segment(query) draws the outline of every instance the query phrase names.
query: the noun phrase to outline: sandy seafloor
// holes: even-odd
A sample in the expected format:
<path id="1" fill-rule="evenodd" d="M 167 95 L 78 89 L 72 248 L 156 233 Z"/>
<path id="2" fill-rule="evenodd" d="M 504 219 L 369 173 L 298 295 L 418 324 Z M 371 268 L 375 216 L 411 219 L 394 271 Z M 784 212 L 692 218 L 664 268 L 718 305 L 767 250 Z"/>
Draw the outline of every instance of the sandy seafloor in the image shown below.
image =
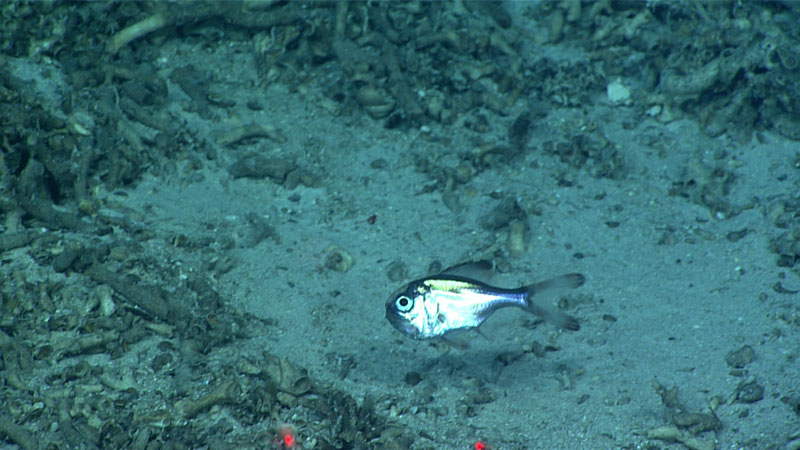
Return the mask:
<path id="1" fill-rule="evenodd" d="M 336 117 L 318 105 L 314 92 L 303 95 L 288 92 L 281 86 L 247 87 L 259 79 L 250 52 L 231 46 L 209 50 L 171 39 L 164 44 L 158 63 L 165 68 L 191 63 L 215 73 L 226 96 L 238 103 L 220 123 L 208 122 L 180 107 L 188 100 L 177 86 L 170 85 L 171 112 L 185 121 L 185 127 L 213 142 L 212 132 L 251 122 L 276 126 L 289 140 L 283 144 L 264 142 L 258 147 L 268 155 L 313 153 L 311 170 L 324 175 L 323 187 L 287 190 L 269 180 L 233 179 L 227 169 L 248 147 L 220 147 L 221 160 L 207 165 L 193 183 L 179 183 L 167 177 L 147 176 L 119 200 L 135 210 L 148 211 L 148 226 L 184 233 L 229 237 L 234 223 L 252 212 L 269 218 L 281 239 L 230 251 L 236 267 L 219 279 L 218 289 L 237 308 L 278 322 L 256 338 L 236 343 L 243 353 L 267 350 L 308 368 L 313 378 L 335 385 L 358 397 L 393 398 L 386 414 L 419 435 L 419 445 L 466 450 L 480 439 L 497 449 L 687 448 L 682 444 L 646 439 L 647 430 L 668 425 L 667 411 L 652 383 L 678 387 L 680 400 L 690 411 L 707 412 L 713 403 L 723 429 L 697 437 L 716 442 L 716 448 L 782 448 L 800 428 L 798 417 L 780 398 L 797 394 L 800 383 L 800 329 L 778 317 L 799 298 L 772 290 L 778 280 L 789 290 L 800 289 L 797 275 L 777 266 L 768 241 L 778 232 L 766 219 L 762 203 L 771 196 L 797 193 L 800 174 L 792 164 L 800 145 L 768 131 L 748 142 L 702 135 L 694 118 L 686 116 L 667 123 L 639 118 L 641 107 L 613 105 L 602 91 L 592 98 L 589 117 L 578 117 L 569 110 L 550 111 L 546 119 L 534 123 L 528 151 L 514 164 L 482 172 L 459 192 L 464 211 L 455 214 L 444 206 L 440 193 L 419 194 L 430 180 L 414 169 L 413 155 L 444 155 L 452 161 L 475 145 L 458 128 L 427 124 L 428 130 L 391 130 L 357 110 Z M 453 264 L 474 258 L 497 238 L 477 224 L 499 202 L 489 196 L 494 192 L 537 204 L 542 215 L 530 216 L 524 255 L 510 260 L 512 271 L 501 276 L 501 282 L 511 287 L 573 271 L 587 275 L 586 285 L 570 294 L 570 310 L 583 326 L 579 332 L 562 332 L 549 325 L 524 326 L 532 318 L 512 309 L 497 313 L 481 328 L 484 336 L 469 336 L 470 349 L 443 352 L 441 347 L 403 337 L 384 318 L 384 302 L 401 284 L 387 279 L 387 265 L 402 260 L 412 278 L 424 276 L 432 261 Z M 596 179 L 536 150 L 554 128 L 595 122 L 618 148 L 627 167 L 620 180 Z M 728 200 L 737 205 L 753 205 L 732 218 L 718 218 L 709 209 L 668 193 L 688 161 L 724 151 L 736 176 Z M 503 352 L 515 352 L 535 342 L 555 347 L 542 358 L 528 352 L 498 372 L 494 361 Z M 345 249 L 356 262 L 345 274 L 322 268 L 331 245 Z M 738 386 L 750 376 L 765 389 L 763 399 L 752 404 L 730 401 Z M 748 344 L 757 356 L 741 376 L 733 376 L 725 355 Z M 494 399 L 476 407 L 474 416 L 458 412 L 478 387 Z M 499 142 L 504 140 L 510 123 L 525 107 L 521 101 L 516 112 L 490 123 Z M 575 185 L 561 187 L 555 174 L 569 172 Z M 668 245 L 658 243 L 669 226 L 678 238 Z M 341 360 L 355 362 L 345 378 L 338 376 Z M 412 387 L 403 380 L 408 372 L 417 372 L 422 380 Z M 738 242 L 727 239 L 728 232 L 750 230 Z M 383 169 L 372 168 L 371 163 L 380 157 L 389 163 Z M 265 108 L 255 112 L 244 106 L 251 99 Z"/>
<path id="2" fill-rule="evenodd" d="M 269 146 L 268 154 L 313 147 L 318 170 L 326 174 L 324 188 L 298 187 L 290 192 L 267 180 L 232 179 L 221 160 L 218 168 L 205 170 L 201 181 L 186 185 L 149 177 L 130 192 L 129 207 L 152 206 L 151 226 L 204 234 L 208 223 L 219 224 L 215 232 L 225 236 L 227 224 L 253 212 L 270 218 L 282 242 L 266 241 L 253 248 L 233 250 L 237 266 L 220 280 L 220 289 L 240 308 L 279 323 L 251 341 L 238 343 L 244 352 L 265 349 L 306 366 L 312 375 L 359 395 L 400 397 L 396 421 L 420 434 L 420 442 L 440 448 L 467 448 L 480 439 L 500 449 L 686 448 L 680 444 L 645 439 L 646 430 L 666 425 L 666 411 L 652 383 L 678 387 L 680 400 L 692 411 L 706 412 L 715 398 L 723 401 L 714 411 L 725 427 L 716 434 L 717 448 L 767 448 L 785 443 L 800 426 L 798 418 L 779 398 L 797 391 L 800 378 L 800 329 L 776 318 L 778 312 L 799 300 L 796 295 L 778 294 L 772 288 L 780 280 L 786 289 L 800 289 L 800 279 L 776 265 L 768 241 L 775 231 L 758 205 L 722 220 L 703 207 L 667 193 L 689 160 L 723 150 L 736 165 L 730 201 L 737 205 L 797 191 L 799 175 L 791 163 L 800 146 L 768 131 L 763 140 L 738 143 L 726 137 L 707 138 L 690 117 L 665 124 L 646 119 L 630 130 L 621 125 L 638 113 L 636 108 L 614 105 L 602 94 L 592 100 L 591 117 L 617 145 L 628 168 L 624 180 L 595 179 L 577 170 L 574 186 L 560 187 L 553 172 L 572 170 L 551 157 L 529 150 L 517 165 L 483 172 L 466 186 L 474 195 L 462 196 L 463 212 L 455 214 L 445 207 L 439 194 L 418 194 L 429 180 L 413 168 L 412 154 L 459 154 L 472 146 L 456 129 L 429 123 L 430 130 L 388 130 L 359 112 L 336 118 L 307 99 L 276 86 L 254 91 L 244 85 L 258 76 L 246 53 L 204 53 L 198 48 L 187 62 L 229 68 L 226 93 L 239 104 L 229 124 L 256 122 L 274 125 L 288 137 L 287 144 Z M 424 276 L 431 261 L 454 264 L 471 258 L 495 238 L 477 224 L 497 203 L 488 194 L 497 191 L 540 203 L 542 215 L 530 217 L 527 250 L 504 279 L 506 285 L 519 285 L 568 272 L 582 272 L 587 284 L 571 295 L 582 330 L 568 334 L 545 324 L 532 329 L 521 326 L 526 316 L 513 309 L 499 312 L 481 328 L 485 337 L 470 337 L 470 348 L 443 353 L 440 348 L 403 337 L 384 318 L 384 302 L 399 285 L 388 280 L 386 269 L 392 261 L 404 261 L 412 278 Z M 732 375 L 724 357 L 746 344 L 754 348 L 757 358 L 745 369 L 765 390 L 763 399 L 753 404 L 728 401 L 745 378 Z M 535 341 L 559 348 L 540 358 L 528 353 L 496 374 L 492 368 L 499 353 L 517 351 Z M 478 384 L 488 387 L 495 400 L 480 406 L 474 418 L 457 414 L 458 406 Z M 355 264 L 346 274 L 322 269 L 329 247 L 338 246 L 354 256 Z M 531 142 L 546 139 L 550 130 L 576 118 L 555 110 L 544 122 L 535 123 Z M 187 127 L 202 133 L 209 124 L 179 109 L 182 94 L 178 88 L 170 90 Z M 350 357 L 356 363 L 344 380 L 337 376 L 337 360 Z M 672 246 L 658 244 L 668 226 L 680 237 Z M 444 414 L 414 414 L 414 405 L 437 406 Z M 492 124 L 501 140 L 513 116 Z M 418 372 L 422 381 L 412 388 L 403 381 L 407 372 Z M 243 107 L 249 98 L 266 107 L 257 113 Z M 750 230 L 743 239 L 731 243 L 728 232 Z M 385 169 L 372 169 L 370 163 L 382 157 L 389 163 Z M 166 46 L 163 58 L 177 58 L 177 48 Z M 223 157 L 232 163 L 238 151 L 228 149 Z"/>

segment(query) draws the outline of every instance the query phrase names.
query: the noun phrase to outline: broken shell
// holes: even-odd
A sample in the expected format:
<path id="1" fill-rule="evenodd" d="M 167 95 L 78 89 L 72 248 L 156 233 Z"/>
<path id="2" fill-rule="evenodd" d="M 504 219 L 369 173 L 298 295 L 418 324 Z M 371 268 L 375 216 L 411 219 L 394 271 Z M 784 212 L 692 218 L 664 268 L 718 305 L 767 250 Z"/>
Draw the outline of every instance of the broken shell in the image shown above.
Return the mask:
<path id="1" fill-rule="evenodd" d="M 99 311 L 104 317 L 108 317 L 112 315 L 116 310 L 116 306 L 112 296 L 112 291 L 110 287 L 106 285 L 102 285 L 97 288 L 97 292 L 99 300 Z"/>
<path id="2" fill-rule="evenodd" d="M 354 259 L 347 251 L 335 246 L 327 248 L 328 255 L 325 262 L 325 267 L 343 273 L 348 271 L 354 264 Z"/>
<path id="3" fill-rule="evenodd" d="M 385 117 L 389 115 L 394 109 L 397 103 L 384 91 L 368 86 L 364 86 L 357 91 L 356 98 L 362 106 L 372 118 L 377 119 Z"/>
<path id="4" fill-rule="evenodd" d="M 95 310 L 99 306 L 100 298 L 100 294 L 99 289 L 95 292 L 95 295 L 91 295 L 87 296 L 86 302 L 84 306 L 84 313 L 88 313 Z"/>
<path id="5" fill-rule="evenodd" d="M 124 373 L 119 375 L 108 372 L 101 373 L 98 378 L 103 385 L 111 389 L 122 392 L 133 393 L 137 393 L 142 391 L 142 388 L 136 382 L 132 373 Z"/>
<path id="6" fill-rule="evenodd" d="M 219 404 L 232 403 L 241 395 L 241 388 L 235 380 L 230 380 L 223 383 L 206 395 L 195 400 L 188 398 L 180 400 L 175 404 L 176 408 L 184 418 L 192 418 L 201 412 L 210 408 L 215 405 Z"/>
<path id="7" fill-rule="evenodd" d="M 239 365 L 238 369 L 240 373 L 253 376 L 261 374 L 261 369 L 255 365 L 247 361 L 241 361 Z"/>
<path id="8" fill-rule="evenodd" d="M 303 395 L 311 390 L 311 382 L 305 369 L 292 363 L 285 358 L 279 358 L 273 355 L 265 354 L 265 367 L 262 373 L 268 377 L 275 385 L 278 391 L 297 396 Z"/>
<path id="9" fill-rule="evenodd" d="M 788 46 L 781 45 L 776 48 L 776 52 L 781 63 L 783 67 L 787 70 L 792 71 L 796 69 L 800 64 L 800 56 L 792 47 Z"/>
<path id="10" fill-rule="evenodd" d="M 387 270 L 387 276 L 390 281 L 395 282 L 400 282 L 404 280 L 408 277 L 408 273 L 407 269 L 405 265 L 402 261 L 394 261 L 388 265 Z"/>
<path id="11" fill-rule="evenodd" d="M 87 113 L 82 111 L 77 111 L 69 116 L 67 126 L 68 129 L 71 133 L 82 136 L 91 136 L 95 123 L 93 117 Z"/>
<path id="12" fill-rule="evenodd" d="M 144 325 L 145 328 L 150 330 L 163 337 L 170 338 L 174 336 L 175 331 L 175 327 L 168 324 L 146 322 Z"/>
<path id="13" fill-rule="evenodd" d="M 680 440 L 683 436 L 679 429 L 673 425 L 669 425 L 667 426 L 663 426 L 651 429 L 646 432 L 647 439 L 657 439 L 671 442 Z"/>
<path id="14" fill-rule="evenodd" d="M 580 0 L 564 0 L 561 2 L 561 6 L 566 12 L 566 21 L 571 23 L 576 21 L 580 19 L 582 11 L 582 6 Z"/>
<path id="15" fill-rule="evenodd" d="M 515 221 L 510 224 L 507 246 L 510 256 L 517 258 L 521 256 L 525 253 L 525 241 L 526 223 L 522 221 Z"/>
<path id="16" fill-rule="evenodd" d="M 441 114 L 444 109 L 444 100 L 438 95 L 430 95 L 426 97 L 427 101 L 426 104 L 428 112 L 432 117 L 439 118 Z"/>
<path id="17" fill-rule="evenodd" d="M 455 181 L 461 184 L 466 184 L 471 180 L 474 175 L 474 168 L 470 165 L 462 163 L 457 166 L 454 171 L 453 175 Z"/>
<path id="18" fill-rule="evenodd" d="M 619 78 L 612 82 L 607 85 L 607 95 L 609 99 L 612 103 L 617 104 L 629 105 L 631 102 L 631 94 L 630 89 L 623 84 Z"/>
<path id="19" fill-rule="evenodd" d="M 453 190 L 449 189 L 442 193 L 442 200 L 444 204 L 451 212 L 455 213 L 459 213 L 463 210 L 463 206 L 462 206 L 458 196 Z"/>
<path id="20" fill-rule="evenodd" d="M 555 9 L 551 15 L 548 22 L 548 29 L 549 41 L 552 43 L 556 43 L 561 40 L 563 33 L 565 22 L 564 12 L 559 9 Z"/>
<path id="21" fill-rule="evenodd" d="M 383 118 L 389 115 L 394 109 L 395 105 L 393 101 L 391 103 L 383 104 L 385 105 L 366 106 L 365 109 L 370 116 L 375 119 Z"/>

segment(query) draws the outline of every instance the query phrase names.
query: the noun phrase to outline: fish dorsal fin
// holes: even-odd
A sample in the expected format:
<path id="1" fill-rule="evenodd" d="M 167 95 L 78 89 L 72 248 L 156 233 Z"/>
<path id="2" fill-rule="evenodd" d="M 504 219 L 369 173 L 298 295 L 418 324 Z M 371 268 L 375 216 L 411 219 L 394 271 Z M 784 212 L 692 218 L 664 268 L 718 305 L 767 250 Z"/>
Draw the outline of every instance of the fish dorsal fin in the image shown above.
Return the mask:
<path id="1" fill-rule="evenodd" d="M 494 268 L 492 262 L 487 260 L 480 260 L 482 261 L 467 262 L 456 265 L 443 270 L 439 275 L 450 275 L 472 279 L 484 283 L 489 284 L 491 279 L 494 274 Z"/>

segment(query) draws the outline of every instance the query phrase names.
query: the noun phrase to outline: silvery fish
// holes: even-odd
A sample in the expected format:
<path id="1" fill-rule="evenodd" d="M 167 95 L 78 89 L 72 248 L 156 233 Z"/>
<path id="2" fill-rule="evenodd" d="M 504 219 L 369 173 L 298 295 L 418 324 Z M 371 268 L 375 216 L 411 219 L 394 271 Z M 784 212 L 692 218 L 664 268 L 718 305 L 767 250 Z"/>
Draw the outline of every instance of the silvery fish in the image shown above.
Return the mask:
<path id="1" fill-rule="evenodd" d="M 581 274 L 572 273 L 514 289 L 506 289 L 492 286 L 477 279 L 461 275 L 464 271 L 485 272 L 492 267 L 490 262 L 481 262 L 463 264 L 446 270 L 440 274 L 413 281 L 393 294 L 386 303 L 386 319 L 398 330 L 416 339 L 425 339 L 444 336 L 452 331 L 477 328 L 498 309 L 509 307 L 516 307 L 541 317 L 559 327 L 574 331 L 580 328 L 578 320 L 541 301 L 542 297 L 552 299 L 552 294 L 582 286 L 586 278 Z"/>

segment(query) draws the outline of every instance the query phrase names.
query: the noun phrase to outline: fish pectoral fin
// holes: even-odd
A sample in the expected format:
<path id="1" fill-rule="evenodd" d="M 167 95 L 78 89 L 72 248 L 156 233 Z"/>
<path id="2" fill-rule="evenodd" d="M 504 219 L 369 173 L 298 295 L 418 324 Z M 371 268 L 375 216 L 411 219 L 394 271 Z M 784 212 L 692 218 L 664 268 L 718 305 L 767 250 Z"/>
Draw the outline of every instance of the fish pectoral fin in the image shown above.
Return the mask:
<path id="1" fill-rule="evenodd" d="M 473 329 L 478 335 L 482 337 L 488 341 L 492 341 L 491 340 L 490 336 L 483 332 L 480 327 L 477 327 Z"/>
<path id="2" fill-rule="evenodd" d="M 460 350 L 466 350 L 470 348 L 469 342 L 465 339 L 460 339 L 453 336 L 444 336 L 440 339 L 451 347 L 456 348 Z"/>

